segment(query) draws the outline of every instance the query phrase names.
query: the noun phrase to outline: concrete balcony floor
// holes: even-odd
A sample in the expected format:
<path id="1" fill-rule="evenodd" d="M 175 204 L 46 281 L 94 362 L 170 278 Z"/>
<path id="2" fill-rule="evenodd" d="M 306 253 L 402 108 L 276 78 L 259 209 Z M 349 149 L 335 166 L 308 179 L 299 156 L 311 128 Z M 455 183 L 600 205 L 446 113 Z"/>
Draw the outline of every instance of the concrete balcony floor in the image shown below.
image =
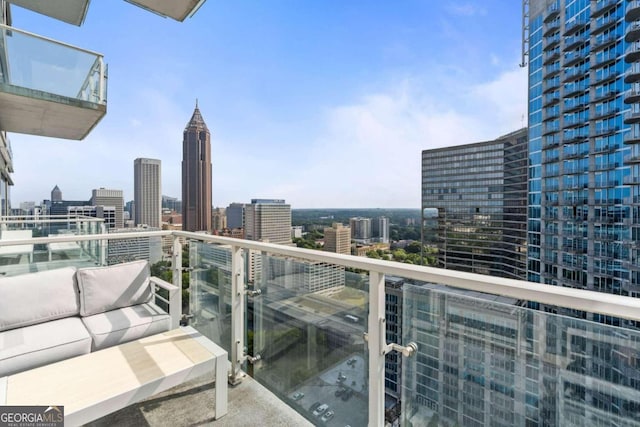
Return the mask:
<path id="1" fill-rule="evenodd" d="M 206 375 L 176 387 L 90 423 L 86 425 L 92 427 L 130 426 L 140 427 L 169 426 L 173 427 L 210 425 L 215 427 L 252 425 L 268 427 L 285 426 L 314 426 L 312 424 L 248 375 L 239 386 L 229 386 L 228 414 L 218 420 L 214 420 L 213 396 L 214 384 L 213 375 Z"/>

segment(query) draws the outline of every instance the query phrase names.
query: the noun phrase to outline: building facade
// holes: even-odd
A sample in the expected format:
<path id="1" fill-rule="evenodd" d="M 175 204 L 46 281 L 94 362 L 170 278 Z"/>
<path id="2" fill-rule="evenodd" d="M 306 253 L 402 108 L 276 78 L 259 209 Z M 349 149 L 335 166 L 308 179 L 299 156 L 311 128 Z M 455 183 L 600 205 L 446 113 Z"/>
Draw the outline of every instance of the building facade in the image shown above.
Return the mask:
<path id="1" fill-rule="evenodd" d="M 389 218 L 383 216 L 381 217 L 377 217 L 372 219 L 372 237 L 374 241 L 381 243 L 389 243 L 390 227 Z"/>
<path id="2" fill-rule="evenodd" d="M 638 260 L 640 233 L 640 97 L 640 32 L 640 7 L 636 1 L 605 1 L 531 0 L 529 14 L 529 156 L 530 168 L 528 248 L 528 279 L 532 281 L 637 297 L 640 283 L 640 264 Z M 597 316 L 593 320 L 617 323 L 621 320 Z M 583 313 L 566 312 L 570 315 L 583 317 Z"/>
<path id="3" fill-rule="evenodd" d="M 227 227 L 231 229 L 241 228 L 245 227 L 244 226 L 245 204 L 241 203 L 231 203 L 226 209 L 227 223 Z"/>
<path id="4" fill-rule="evenodd" d="M 62 197 L 62 193 L 60 189 L 57 185 L 55 185 L 51 192 L 51 201 L 54 202 L 60 202 L 63 200 Z"/>
<path id="5" fill-rule="evenodd" d="M 212 210 L 212 230 L 219 231 L 227 228 L 227 223 L 226 208 L 216 208 Z"/>
<path id="6" fill-rule="evenodd" d="M 101 188 L 92 190 L 92 196 L 90 200 L 90 205 L 107 210 L 112 207 L 114 207 L 115 217 L 114 227 L 109 226 L 109 228 L 123 228 L 124 226 L 123 214 L 124 210 L 123 190 L 118 190 Z M 107 223 L 106 219 L 104 223 Z"/>
<path id="7" fill-rule="evenodd" d="M 422 213 L 437 209 L 437 227 L 435 232 L 423 233 L 423 245 L 436 244 L 438 249 L 438 267 L 518 279 L 524 279 L 526 274 L 527 180 L 527 129 L 522 129 L 491 141 L 422 151 Z M 428 237 L 436 241 L 427 241 Z"/>
<path id="8" fill-rule="evenodd" d="M 136 225 L 145 225 L 150 227 L 159 228 L 161 224 L 162 195 L 161 190 L 161 161 L 158 159 L 138 158 L 134 160 L 134 203 L 133 218 Z"/>
<path id="9" fill-rule="evenodd" d="M 284 200 L 278 199 L 252 199 L 250 204 L 246 205 L 245 210 L 245 238 L 249 240 L 266 241 L 270 243 L 283 244 L 291 244 L 291 207 Z"/>
<path id="10" fill-rule="evenodd" d="M 324 251 L 350 255 L 351 253 L 351 228 L 340 223 L 333 223 L 331 227 L 324 228 Z"/>
<path id="11" fill-rule="evenodd" d="M 212 207 L 211 150 L 210 133 L 203 119 L 196 101 L 196 106 L 192 116 L 184 131 L 183 136 L 182 183 L 182 223 L 184 231 L 211 231 Z"/>
<path id="12" fill-rule="evenodd" d="M 372 235 L 372 231 L 371 218 L 355 217 L 350 219 L 351 238 L 357 243 L 363 244 L 367 244 L 371 243 Z"/>

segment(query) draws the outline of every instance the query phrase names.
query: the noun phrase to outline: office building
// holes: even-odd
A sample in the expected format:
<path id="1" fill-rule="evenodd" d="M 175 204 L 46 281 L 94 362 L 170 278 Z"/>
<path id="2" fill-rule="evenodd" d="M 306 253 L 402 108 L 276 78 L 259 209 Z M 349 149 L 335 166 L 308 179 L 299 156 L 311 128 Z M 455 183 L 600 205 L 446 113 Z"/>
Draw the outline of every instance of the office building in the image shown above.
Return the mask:
<path id="1" fill-rule="evenodd" d="M 351 238 L 356 243 L 363 244 L 367 244 L 371 243 L 372 235 L 372 231 L 371 218 L 355 217 L 350 219 Z"/>
<path id="2" fill-rule="evenodd" d="M 210 133 L 196 103 L 193 114 L 183 133 L 182 186 L 182 225 L 184 231 L 211 231 L 212 207 L 212 197 L 211 152 Z"/>
<path id="3" fill-rule="evenodd" d="M 58 202 L 62 201 L 62 193 L 60 189 L 56 184 L 55 186 L 51 192 L 51 202 Z"/>
<path id="4" fill-rule="evenodd" d="M 227 228 L 227 223 L 226 208 L 216 208 L 212 210 L 212 226 L 213 230 L 218 231 L 222 230 Z"/>
<path id="5" fill-rule="evenodd" d="M 108 227 L 111 228 L 123 228 L 124 226 L 123 213 L 124 209 L 123 190 L 118 190 L 101 188 L 92 190 L 92 196 L 90 200 L 90 205 L 100 207 L 108 208 L 113 207 L 115 212 L 115 218 L 114 227 Z"/>
<path id="6" fill-rule="evenodd" d="M 171 211 L 173 211 L 177 213 L 181 213 L 182 209 L 182 205 L 181 201 L 174 197 L 167 196 L 163 195 L 162 198 L 162 208 L 163 210 L 167 209 Z"/>
<path id="7" fill-rule="evenodd" d="M 158 236 L 141 237 L 126 239 L 113 239 L 108 241 L 107 246 L 107 264 L 111 265 L 138 260 L 148 260 L 150 264 L 154 264 L 162 260 L 163 248 L 162 238 Z M 114 229 L 109 232 L 120 233 L 148 231 L 159 231 L 159 228 L 143 227 L 130 228 Z"/>
<path id="8" fill-rule="evenodd" d="M 77 205 L 75 206 L 66 206 L 66 214 L 69 218 L 74 217 L 85 216 L 89 217 L 100 218 L 104 220 L 105 231 L 117 229 L 117 214 L 115 206 L 105 206 L 101 205 L 97 206 L 87 205 Z"/>
<path id="9" fill-rule="evenodd" d="M 424 245 L 436 243 L 438 249 L 438 267 L 524 280 L 526 272 L 527 134 L 525 128 L 491 141 L 422 151 L 422 210 L 438 209 L 438 220 L 435 241 L 423 241 Z M 423 238 L 430 233 L 423 233 Z"/>
<path id="10" fill-rule="evenodd" d="M 390 226 L 389 219 L 383 216 L 372 219 L 372 237 L 373 241 L 381 243 L 389 243 Z"/>
<path id="11" fill-rule="evenodd" d="M 157 159 L 141 158 L 134 159 L 134 209 L 132 217 L 136 226 L 143 225 L 154 228 L 159 228 L 161 224 L 161 205 L 162 201 L 161 188 L 161 161 Z"/>
<path id="12" fill-rule="evenodd" d="M 227 227 L 231 229 L 242 228 L 244 227 L 245 204 L 239 203 L 231 203 L 226 209 L 227 223 Z"/>
<path id="13" fill-rule="evenodd" d="M 256 240 L 279 244 L 291 244 L 291 207 L 284 200 L 276 199 L 252 199 L 251 204 L 245 205 L 245 238 L 249 240 Z"/>
<path id="14" fill-rule="evenodd" d="M 351 254 L 351 228 L 340 223 L 333 223 L 331 227 L 324 228 L 324 250 L 326 251 L 349 255 Z"/>
<path id="15" fill-rule="evenodd" d="M 555 1 L 531 0 L 529 11 L 528 61 L 529 65 L 529 159 L 530 165 L 528 249 L 528 277 L 530 281 L 637 297 L 640 283 L 640 270 L 638 242 L 640 238 L 640 34 L 640 8 L 637 2 L 621 1 Z M 563 313 L 617 324 L 620 320 L 563 310 Z"/>

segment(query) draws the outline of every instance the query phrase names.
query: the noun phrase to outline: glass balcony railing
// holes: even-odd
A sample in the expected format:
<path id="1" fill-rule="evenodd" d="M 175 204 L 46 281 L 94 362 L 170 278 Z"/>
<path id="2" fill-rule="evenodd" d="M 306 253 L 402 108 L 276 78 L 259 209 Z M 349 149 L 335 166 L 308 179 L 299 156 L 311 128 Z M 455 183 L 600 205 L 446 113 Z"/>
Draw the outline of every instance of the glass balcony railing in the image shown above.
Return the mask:
<path id="1" fill-rule="evenodd" d="M 565 425 L 566 419 L 577 425 L 635 425 L 640 419 L 636 381 L 640 376 L 637 360 L 640 331 L 598 322 L 618 323 L 628 326 L 640 320 L 640 299 L 540 284 L 482 275 L 342 255 L 251 241 L 177 231 L 142 232 L 46 237 L 6 241 L 0 237 L 0 248 L 21 245 L 46 245 L 62 241 L 93 242 L 104 249 L 115 241 L 149 238 L 168 239 L 173 284 L 181 287 L 192 327 L 230 352 L 230 382 L 240 382 L 244 370 L 279 399 L 316 425 L 385 426 L 385 394 L 393 397 L 386 403 L 400 405 L 400 425 L 485 425 L 499 421 L 498 425 Z M 39 265 L 23 256 L 19 260 L 36 271 Z M 103 266 L 109 260 L 98 257 L 95 262 Z M 0 273 L 8 271 L 0 261 Z M 579 284 L 579 277 L 566 278 Z M 534 310 L 534 306 L 551 310 Z"/>
<path id="2" fill-rule="evenodd" d="M 26 133 L 72 139 L 82 139 L 106 113 L 106 105 L 107 69 L 102 55 L 7 26 L 0 24 L 0 95 L 4 100 L 3 104 L 8 104 L 7 111 L 2 111 L 3 129 L 11 132 Z M 25 111 L 32 109 L 21 109 L 19 114 L 11 111 L 11 97 L 28 97 L 38 119 L 29 116 Z M 55 123 L 59 120 L 60 111 L 66 112 L 69 118 L 68 130 L 64 130 L 67 124 Z M 33 124 L 43 121 L 45 125 L 42 129 L 33 129 Z"/>

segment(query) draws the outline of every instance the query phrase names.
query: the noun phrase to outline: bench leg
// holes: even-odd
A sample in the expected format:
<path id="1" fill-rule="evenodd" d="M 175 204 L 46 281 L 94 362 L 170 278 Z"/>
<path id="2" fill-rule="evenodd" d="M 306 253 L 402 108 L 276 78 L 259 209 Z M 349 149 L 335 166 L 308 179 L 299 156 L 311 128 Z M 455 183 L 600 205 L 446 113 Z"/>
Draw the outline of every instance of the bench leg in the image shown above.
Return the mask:
<path id="1" fill-rule="evenodd" d="M 218 355 L 215 359 L 215 393 L 215 420 L 227 414 L 228 410 L 227 406 L 228 404 L 228 367 L 227 354 L 225 351 L 224 354 Z"/>

